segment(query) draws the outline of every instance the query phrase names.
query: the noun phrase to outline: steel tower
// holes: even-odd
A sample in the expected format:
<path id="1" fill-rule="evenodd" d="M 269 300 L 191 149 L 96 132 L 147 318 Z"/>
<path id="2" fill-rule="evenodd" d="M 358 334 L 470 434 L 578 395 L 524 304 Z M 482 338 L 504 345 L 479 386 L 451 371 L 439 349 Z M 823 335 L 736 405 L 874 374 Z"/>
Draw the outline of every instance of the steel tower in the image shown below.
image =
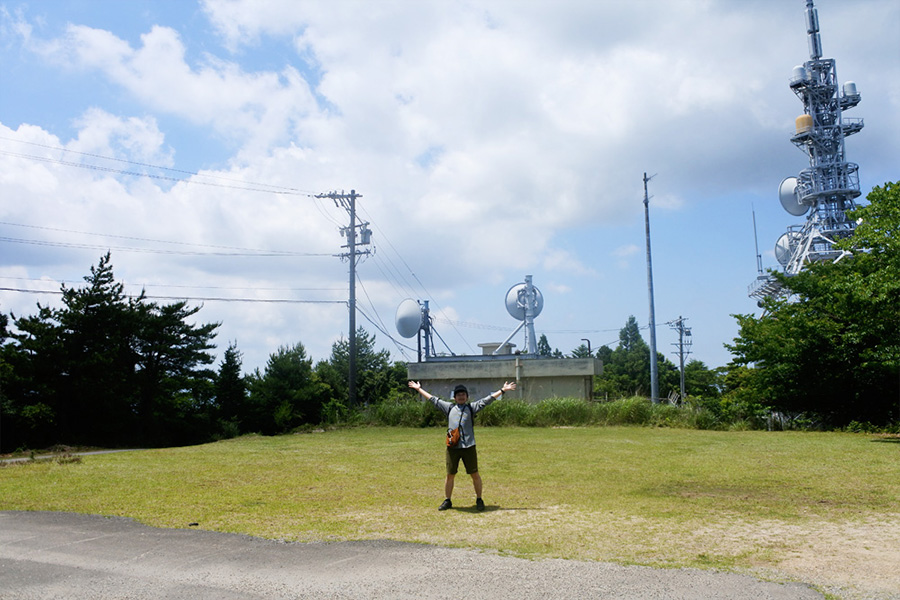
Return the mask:
<path id="1" fill-rule="evenodd" d="M 864 125 L 862 118 L 843 118 L 843 112 L 858 105 L 861 98 L 853 81 L 847 81 L 839 90 L 835 59 L 823 59 L 817 11 L 812 0 L 807 0 L 805 10 L 810 58 L 803 65 L 795 67 L 789 85 L 804 105 L 804 113 L 796 119 L 796 131 L 790 140 L 809 156 L 809 167 L 800 171 L 799 176 L 786 178 L 779 188 L 780 201 L 785 210 L 795 216 L 807 215 L 804 225 L 791 225 L 775 244 L 776 258 L 788 276 L 796 275 L 807 263 L 825 260 L 839 260 L 847 253 L 834 248 L 834 242 L 852 234 L 856 224 L 845 213 L 856 208 L 855 198 L 860 195 L 858 165 L 847 161 L 845 155 L 845 138 L 860 131 Z M 759 299 L 782 294 L 781 285 L 769 274 L 761 274 L 749 288 L 749 296 Z"/>

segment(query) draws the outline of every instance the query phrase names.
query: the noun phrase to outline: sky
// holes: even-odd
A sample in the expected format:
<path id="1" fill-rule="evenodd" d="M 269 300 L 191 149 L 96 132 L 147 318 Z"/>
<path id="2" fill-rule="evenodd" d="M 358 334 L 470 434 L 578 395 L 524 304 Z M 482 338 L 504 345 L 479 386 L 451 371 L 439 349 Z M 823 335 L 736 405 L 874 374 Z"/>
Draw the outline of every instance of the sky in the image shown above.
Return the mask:
<path id="1" fill-rule="evenodd" d="M 264 368 L 270 354 L 301 342 L 313 361 L 328 359 L 335 342 L 348 337 L 349 262 L 343 259 L 348 211 L 320 194 L 358 192 L 357 216 L 373 233 L 357 268 L 358 322 L 394 360 L 416 360 L 415 341 L 396 335 L 395 311 L 404 299 L 428 300 L 441 353 L 480 354 L 479 344 L 504 341 L 520 324 L 505 311 L 506 292 L 530 275 L 545 300 L 534 330 L 565 354 L 582 344 L 616 346 L 620 330 L 633 315 L 650 341 L 643 177 L 651 176 L 648 186 L 657 349 L 677 365 L 675 320 L 683 316 L 694 340 L 688 356 L 714 368 L 731 361 L 726 345 L 739 333 L 734 314 L 759 314 L 747 290 L 757 275 L 757 240 L 763 268 L 776 268 L 773 245 L 788 226 L 803 222 L 780 208 L 777 185 L 809 165 L 807 156 L 789 141 L 803 105 L 787 86 L 793 67 L 809 60 L 803 0 L 431 0 L 202 0 L 198 1 L 0 0 L 0 311 L 20 317 L 36 314 L 38 304 L 58 307 L 60 286 L 79 286 L 106 250 L 126 293 L 202 305 L 197 322 L 219 322 L 215 363 L 232 343 L 242 352 L 245 373 Z M 847 160 L 858 163 L 863 197 L 872 187 L 900 179 L 900 6 L 895 0 L 817 0 L 824 57 L 836 58 L 838 80 L 855 82 L 863 101 L 846 115 L 864 118 L 866 128 L 846 141 Z M 510 342 L 525 348 L 521 331 Z"/>

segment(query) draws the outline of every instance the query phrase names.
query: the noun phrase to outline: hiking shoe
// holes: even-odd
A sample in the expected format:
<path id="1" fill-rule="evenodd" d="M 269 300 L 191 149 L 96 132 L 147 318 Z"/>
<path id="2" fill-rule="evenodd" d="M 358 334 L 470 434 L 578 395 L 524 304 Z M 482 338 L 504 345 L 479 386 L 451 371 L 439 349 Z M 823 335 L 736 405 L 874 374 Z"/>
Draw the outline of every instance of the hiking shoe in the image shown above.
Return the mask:
<path id="1" fill-rule="evenodd" d="M 482 499 L 483 498 L 477 498 L 476 503 L 476 507 L 477 511 L 481 512 L 485 510 L 485 505 Z"/>
<path id="2" fill-rule="evenodd" d="M 448 498 L 443 501 L 443 502 L 439 507 L 438 511 L 443 511 L 448 509 L 452 507 L 452 503 L 450 499 Z"/>

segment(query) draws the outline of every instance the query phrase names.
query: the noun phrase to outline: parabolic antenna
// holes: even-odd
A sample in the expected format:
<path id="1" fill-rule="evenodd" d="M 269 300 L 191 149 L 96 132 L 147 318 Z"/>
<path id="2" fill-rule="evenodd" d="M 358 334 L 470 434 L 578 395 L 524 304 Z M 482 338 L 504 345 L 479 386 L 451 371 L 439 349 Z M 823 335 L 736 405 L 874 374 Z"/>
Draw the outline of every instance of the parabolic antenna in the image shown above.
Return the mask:
<path id="1" fill-rule="evenodd" d="M 790 231 L 781 236 L 777 241 L 774 250 L 776 259 L 784 268 L 788 264 L 802 238 L 801 233 Z"/>
<path id="2" fill-rule="evenodd" d="M 517 320 L 524 321 L 526 317 L 526 283 L 522 282 L 511 287 L 506 296 L 506 307 L 509 314 Z M 543 306 L 543 298 L 541 293 L 537 287 L 532 286 L 534 296 L 534 300 L 532 305 L 533 317 L 537 317 L 541 313 Z"/>
<path id="3" fill-rule="evenodd" d="M 802 216 L 808 211 L 809 206 L 801 203 L 798 193 L 797 186 L 798 181 L 796 177 L 787 177 L 781 183 L 779 187 L 779 199 L 784 209 L 790 214 L 794 216 Z"/>
<path id="4" fill-rule="evenodd" d="M 410 338 L 415 337 L 422 326 L 423 317 L 421 308 L 419 304 L 416 300 L 408 298 L 402 301 L 398 307 L 396 314 L 395 321 L 397 330 L 400 335 L 405 338 Z"/>

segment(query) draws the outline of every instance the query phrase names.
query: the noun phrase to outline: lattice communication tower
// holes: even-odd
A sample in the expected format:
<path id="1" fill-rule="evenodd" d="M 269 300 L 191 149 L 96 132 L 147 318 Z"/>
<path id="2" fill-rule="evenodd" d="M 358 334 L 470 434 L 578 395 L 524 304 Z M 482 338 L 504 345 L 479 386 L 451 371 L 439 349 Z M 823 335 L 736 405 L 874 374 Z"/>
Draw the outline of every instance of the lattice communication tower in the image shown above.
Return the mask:
<path id="1" fill-rule="evenodd" d="M 860 131 L 864 125 L 862 118 L 845 118 L 843 112 L 856 106 L 862 100 L 854 82 L 848 81 L 839 88 L 835 59 L 823 59 L 817 11 L 812 0 L 806 0 L 806 19 L 810 59 L 794 69 L 789 86 L 804 104 L 804 113 L 796 119 L 796 131 L 790 140 L 809 156 L 809 167 L 801 171 L 798 177 L 787 177 L 779 186 L 779 199 L 786 211 L 793 216 L 807 215 L 805 224 L 792 226 L 776 241 L 775 254 L 786 275 L 796 275 L 806 263 L 840 259 L 847 253 L 834 247 L 835 242 L 852 234 L 856 225 L 845 213 L 856 208 L 855 200 L 860 194 L 858 165 L 845 159 L 845 138 Z M 765 297 L 783 295 L 782 285 L 770 274 L 760 274 L 749 287 L 749 295 L 761 301 Z"/>

